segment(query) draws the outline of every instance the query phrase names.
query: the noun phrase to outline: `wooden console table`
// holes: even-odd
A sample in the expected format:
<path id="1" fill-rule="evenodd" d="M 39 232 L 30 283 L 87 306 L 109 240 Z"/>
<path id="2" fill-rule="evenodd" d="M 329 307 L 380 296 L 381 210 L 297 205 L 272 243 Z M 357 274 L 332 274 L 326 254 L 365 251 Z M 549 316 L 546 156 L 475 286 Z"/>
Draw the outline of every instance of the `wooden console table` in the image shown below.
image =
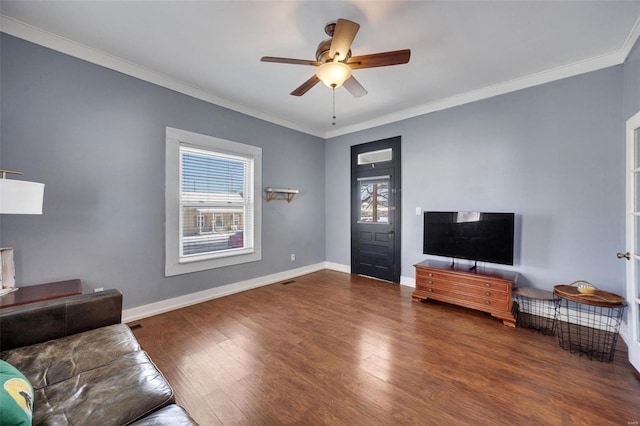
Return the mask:
<path id="1" fill-rule="evenodd" d="M 18 287 L 17 290 L 0 297 L 0 309 L 15 306 L 39 302 L 82 294 L 82 287 L 80 279 L 73 279 L 71 280 L 41 284 L 32 286 Z"/>
<path id="2" fill-rule="evenodd" d="M 452 267 L 449 263 L 430 260 L 426 260 L 415 265 L 416 271 L 416 288 L 411 297 L 416 301 L 433 299 L 489 313 L 493 316 L 502 320 L 504 325 L 515 327 L 516 319 L 512 310 L 512 289 L 516 282 L 519 273 L 485 268 L 481 268 L 476 271 L 469 271 L 469 265 L 456 265 Z"/>

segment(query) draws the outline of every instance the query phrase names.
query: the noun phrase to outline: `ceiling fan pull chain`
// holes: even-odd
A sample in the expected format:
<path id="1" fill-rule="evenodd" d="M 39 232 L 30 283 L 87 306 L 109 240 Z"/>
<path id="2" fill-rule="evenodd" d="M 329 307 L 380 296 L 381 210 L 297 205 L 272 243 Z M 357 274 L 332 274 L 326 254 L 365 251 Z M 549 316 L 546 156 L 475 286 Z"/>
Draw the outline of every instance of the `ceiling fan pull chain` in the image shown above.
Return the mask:
<path id="1" fill-rule="evenodd" d="M 332 85 L 333 104 L 333 118 L 332 125 L 334 126 L 336 125 L 335 118 L 336 120 L 335 103 L 335 85 Z"/>

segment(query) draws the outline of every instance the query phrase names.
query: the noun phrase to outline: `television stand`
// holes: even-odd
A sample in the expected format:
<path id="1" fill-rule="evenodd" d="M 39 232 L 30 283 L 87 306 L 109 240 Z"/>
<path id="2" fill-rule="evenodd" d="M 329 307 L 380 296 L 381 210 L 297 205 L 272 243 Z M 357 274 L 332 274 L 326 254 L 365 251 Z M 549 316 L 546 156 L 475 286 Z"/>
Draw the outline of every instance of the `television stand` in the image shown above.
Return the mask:
<path id="1" fill-rule="evenodd" d="M 487 268 L 469 270 L 468 265 L 451 265 L 445 262 L 426 260 L 415 265 L 416 271 L 416 288 L 412 295 L 414 301 L 433 299 L 485 312 L 503 321 L 504 325 L 515 327 L 516 320 L 512 308 L 512 289 L 517 280 L 518 273 Z"/>
<path id="2" fill-rule="evenodd" d="M 469 266 L 469 271 L 476 271 L 477 269 L 477 261 L 474 261 L 474 265 L 470 267 Z"/>
<path id="3" fill-rule="evenodd" d="M 474 265 L 471 266 L 467 269 L 470 271 L 476 271 L 477 269 L 477 261 L 474 261 Z M 455 258 L 453 258 L 449 266 L 451 270 L 452 269 L 456 268 Z"/>

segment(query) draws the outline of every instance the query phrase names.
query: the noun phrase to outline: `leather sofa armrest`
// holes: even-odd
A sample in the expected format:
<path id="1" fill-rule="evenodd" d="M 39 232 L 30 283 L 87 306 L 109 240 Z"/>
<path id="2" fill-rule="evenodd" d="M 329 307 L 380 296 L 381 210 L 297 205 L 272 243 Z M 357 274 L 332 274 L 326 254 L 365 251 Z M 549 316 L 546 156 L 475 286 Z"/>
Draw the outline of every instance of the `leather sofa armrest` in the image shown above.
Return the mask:
<path id="1" fill-rule="evenodd" d="M 4 351 L 18 347 L 30 345 L 110 325 L 121 323 L 122 313 L 122 295 L 120 291 L 114 289 L 36 303 L 0 309 L 0 350 Z"/>

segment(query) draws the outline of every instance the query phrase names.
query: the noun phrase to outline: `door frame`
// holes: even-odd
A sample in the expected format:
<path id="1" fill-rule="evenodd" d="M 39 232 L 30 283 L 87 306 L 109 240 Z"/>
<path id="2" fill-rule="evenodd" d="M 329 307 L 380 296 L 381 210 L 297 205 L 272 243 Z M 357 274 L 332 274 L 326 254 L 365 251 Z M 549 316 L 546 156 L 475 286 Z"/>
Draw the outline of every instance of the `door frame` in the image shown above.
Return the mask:
<path id="1" fill-rule="evenodd" d="M 633 365 L 636 370 L 640 371 L 640 283 L 638 279 L 638 264 L 640 260 L 640 252 L 636 248 L 639 242 L 638 237 L 637 221 L 640 221 L 640 212 L 636 210 L 636 201 L 639 190 L 636 186 L 636 176 L 640 175 L 640 129 L 640 111 L 626 121 L 626 168 L 625 172 L 626 182 L 625 230 L 627 258 L 626 265 L 626 300 L 628 305 L 627 316 L 627 324 L 629 341 L 627 341 L 629 362 Z"/>
<path id="2" fill-rule="evenodd" d="M 393 233 L 393 261 L 392 281 L 400 284 L 401 274 L 401 219 L 402 215 L 401 202 L 401 136 L 393 137 L 356 145 L 351 146 L 351 189 L 350 194 L 351 216 L 350 224 L 351 234 L 351 272 L 356 274 L 356 263 L 357 255 L 354 240 L 357 236 L 354 224 L 359 220 L 360 207 L 356 201 L 355 194 L 357 190 L 354 186 L 358 172 L 371 171 L 372 169 L 381 170 L 381 174 L 392 174 L 394 187 L 389 189 L 393 196 L 393 205 L 388 208 L 394 208 L 392 225 Z M 369 164 L 365 165 L 358 165 L 357 160 L 359 154 L 380 150 L 392 147 L 392 160 L 387 162 Z M 361 198 L 358 193 L 357 199 Z"/>

